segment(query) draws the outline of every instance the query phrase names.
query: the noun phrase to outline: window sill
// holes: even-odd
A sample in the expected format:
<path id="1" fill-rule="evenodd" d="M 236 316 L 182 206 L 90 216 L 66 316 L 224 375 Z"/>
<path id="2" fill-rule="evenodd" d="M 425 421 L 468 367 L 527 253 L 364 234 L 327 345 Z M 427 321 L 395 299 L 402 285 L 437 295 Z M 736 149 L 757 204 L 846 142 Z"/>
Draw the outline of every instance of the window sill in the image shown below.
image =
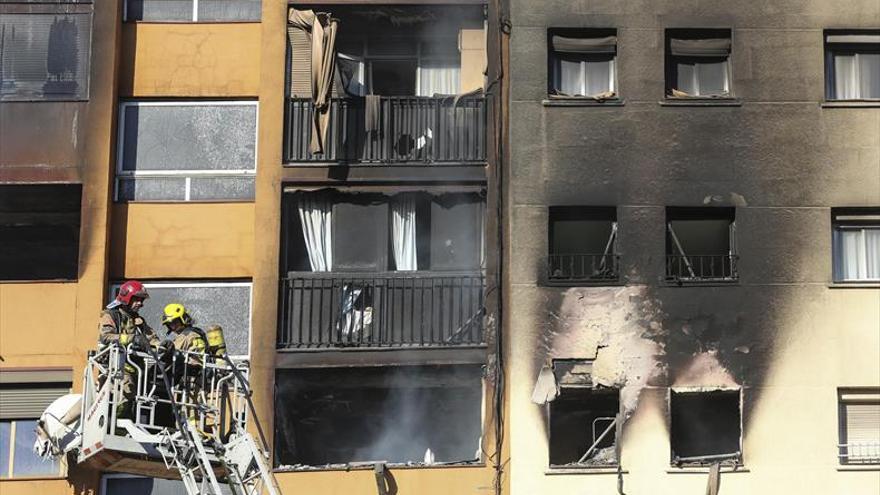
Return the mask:
<path id="1" fill-rule="evenodd" d="M 580 287 L 615 287 L 624 286 L 625 284 L 622 280 L 616 279 L 618 280 L 598 280 L 594 281 L 584 280 L 544 280 L 541 284 L 542 286 L 551 287 L 561 287 L 565 288 Z"/>
<path id="2" fill-rule="evenodd" d="M 880 100 L 828 100 L 821 104 L 821 108 L 880 108 Z"/>
<path id="3" fill-rule="evenodd" d="M 700 287 L 711 286 L 715 287 L 730 286 L 739 286 L 739 279 L 725 280 L 686 280 L 664 279 L 663 285 L 667 287 Z"/>
<path id="4" fill-rule="evenodd" d="M 738 107 L 742 106 L 742 101 L 736 98 L 728 98 L 667 98 L 659 102 L 660 106 L 681 107 Z"/>
<path id="5" fill-rule="evenodd" d="M 175 25 L 184 24 L 260 24 L 262 20 L 219 20 L 203 21 L 181 20 L 124 20 L 122 24 L 128 24 L 132 25 L 141 24 L 177 24 Z"/>
<path id="6" fill-rule="evenodd" d="M 833 282 L 828 284 L 828 288 L 833 289 L 875 289 L 880 288 L 880 282 L 867 281 L 863 282 Z"/>
<path id="7" fill-rule="evenodd" d="M 880 464 L 873 464 L 869 465 L 842 465 L 837 467 L 837 472 L 858 472 L 862 471 L 871 472 L 875 472 L 880 471 Z"/>
<path id="8" fill-rule="evenodd" d="M 667 474 L 707 474 L 711 471 L 709 466 L 702 467 L 694 467 L 683 467 L 679 468 L 671 467 L 665 470 Z M 748 473 L 751 471 L 742 465 L 733 466 L 727 465 L 728 466 L 722 465 L 720 471 L 722 474 L 729 473 Z"/>
<path id="9" fill-rule="evenodd" d="M 25 280 L 0 280 L 0 285 L 7 284 L 46 284 L 65 283 L 63 284 L 72 283 L 78 283 L 78 279 L 29 279 Z"/>
<path id="10" fill-rule="evenodd" d="M 551 98 L 542 100 L 542 105 L 546 107 L 619 107 L 625 105 L 625 100 L 620 98 L 612 98 L 600 100 L 584 97 L 582 98 L 572 97 L 570 98 Z"/>
<path id="11" fill-rule="evenodd" d="M 597 466 L 593 467 L 585 466 L 574 466 L 572 467 L 551 467 L 545 470 L 544 474 L 553 476 L 558 475 L 614 475 L 618 474 L 618 468 L 615 466 Z M 630 473 L 626 470 L 621 470 L 620 473 L 625 474 Z"/>
<path id="12" fill-rule="evenodd" d="M 41 476 L 33 476 L 15 477 L 9 478 L 5 477 L 0 479 L 0 483 L 7 482 L 21 482 L 44 481 L 54 481 L 56 480 L 61 481 L 66 480 L 66 477 L 61 476 L 57 475 L 47 475 Z"/>

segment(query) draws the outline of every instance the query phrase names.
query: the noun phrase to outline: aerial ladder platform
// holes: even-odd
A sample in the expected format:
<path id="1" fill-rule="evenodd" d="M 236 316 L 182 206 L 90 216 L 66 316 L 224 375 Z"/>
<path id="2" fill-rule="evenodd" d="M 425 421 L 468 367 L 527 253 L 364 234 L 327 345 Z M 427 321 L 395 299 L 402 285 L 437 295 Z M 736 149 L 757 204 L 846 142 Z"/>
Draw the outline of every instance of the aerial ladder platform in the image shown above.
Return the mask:
<path id="1" fill-rule="evenodd" d="M 209 353 L 195 353 L 170 350 L 164 352 L 145 346 L 112 344 L 90 353 L 84 375 L 78 419 L 70 420 L 77 415 L 50 406 L 39 422 L 38 435 L 44 438 L 46 455 L 73 455 L 78 464 L 102 471 L 181 480 L 189 495 L 235 495 L 282 494 L 270 468 L 269 449 L 252 403 L 248 377 L 249 365 L 247 361 L 215 356 Z M 249 422 L 257 432 L 256 439 L 248 429 Z"/>

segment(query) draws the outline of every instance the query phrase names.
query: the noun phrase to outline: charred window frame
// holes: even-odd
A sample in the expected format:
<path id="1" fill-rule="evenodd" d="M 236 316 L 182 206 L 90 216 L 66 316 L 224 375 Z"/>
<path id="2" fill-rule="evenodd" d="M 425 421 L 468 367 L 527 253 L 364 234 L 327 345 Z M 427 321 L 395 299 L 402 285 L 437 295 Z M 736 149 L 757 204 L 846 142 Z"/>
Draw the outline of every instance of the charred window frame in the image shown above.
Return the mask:
<path id="1" fill-rule="evenodd" d="M 559 392 L 558 396 L 548 404 L 549 428 L 548 456 L 550 469 L 606 468 L 619 466 L 620 450 L 619 440 L 622 429 L 622 416 L 620 408 L 619 389 L 614 388 L 598 387 L 592 382 L 592 362 L 588 360 L 561 359 L 553 361 L 553 372 Z"/>
<path id="2" fill-rule="evenodd" d="M 548 94 L 552 97 L 570 97 L 602 100 L 618 99 L 617 80 L 617 29 L 593 29 L 553 28 L 548 30 Z"/>
<path id="3" fill-rule="evenodd" d="M 82 191 L 81 184 L 7 184 L 0 186 L 0 281 L 55 280 L 74 280 L 78 279 Z"/>
<path id="4" fill-rule="evenodd" d="M 666 98 L 671 99 L 683 98 L 712 99 L 733 98 L 731 60 L 732 35 L 730 29 L 667 29 L 665 37 Z"/>
<path id="5" fill-rule="evenodd" d="M 246 100 L 236 101 L 151 101 L 125 101 L 120 104 L 116 166 L 115 199 L 119 202 L 245 202 L 254 200 L 258 134 L 258 102 Z"/>
<path id="6" fill-rule="evenodd" d="M 838 284 L 857 283 L 880 283 L 880 208 L 834 208 L 832 212 L 832 237 L 833 281 Z"/>
<path id="7" fill-rule="evenodd" d="M 731 283 L 738 281 L 738 258 L 736 240 L 735 208 L 729 207 L 668 207 L 666 213 L 666 281 L 677 284 L 706 282 L 719 283 Z"/>
<path id="8" fill-rule="evenodd" d="M 719 389 L 707 391 L 695 388 L 678 388 L 669 390 L 670 446 L 671 464 L 678 467 L 711 465 L 716 463 L 738 466 L 742 465 L 742 389 Z"/>
<path id="9" fill-rule="evenodd" d="M 842 388 L 838 390 L 838 401 L 839 433 L 838 456 L 840 465 L 880 465 L 880 388 Z"/>
<path id="10" fill-rule="evenodd" d="M 150 296 L 140 313 L 144 318 L 158 333 L 162 333 L 159 327 L 165 305 L 172 303 L 182 303 L 193 318 L 195 325 L 203 329 L 212 324 L 220 325 L 223 329 L 228 354 L 235 358 L 248 358 L 250 353 L 252 314 L 252 281 L 223 281 L 213 280 L 191 281 L 166 281 L 154 280 L 144 283 Z M 108 299 L 114 299 L 122 282 L 118 281 L 110 285 Z"/>
<path id="11" fill-rule="evenodd" d="M 0 1 L 0 102 L 9 101 L 87 101 L 89 97 L 91 38 L 93 7 L 91 0 L 57 0 L 53 2 Z"/>
<path id="12" fill-rule="evenodd" d="M 618 229 L 616 207 L 568 206 L 550 206 L 549 211 L 549 251 L 547 261 L 547 280 L 548 284 L 573 285 L 582 285 L 607 284 L 619 281 Z"/>
<path id="13" fill-rule="evenodd" d="M 162 0 L 123 0 L 123 20 L 130 22 L 135 21 L 146 22 L 259 22 L 261 18 L 261 0 L 178 0 L 174 1 Z"/>
<path id="14" fill-rule="evenodd" d="M 824 34 L 826 87 L 826 101 L 880 101 L 880 30 L 826 30 Z"/>
<path id="15" fill-rule="evenodd" d="M 393 465 L 465 465 L 483 462 L 481 447 L 483 422 L 482 411 L 484 397 L 482 364 L 456 364 L 452 365 L 421 365 L 276 369 L 275 390 L 275 470 L 301 470 L 330 469 L 363 465 L 371 467 L 379 459 Z"/>

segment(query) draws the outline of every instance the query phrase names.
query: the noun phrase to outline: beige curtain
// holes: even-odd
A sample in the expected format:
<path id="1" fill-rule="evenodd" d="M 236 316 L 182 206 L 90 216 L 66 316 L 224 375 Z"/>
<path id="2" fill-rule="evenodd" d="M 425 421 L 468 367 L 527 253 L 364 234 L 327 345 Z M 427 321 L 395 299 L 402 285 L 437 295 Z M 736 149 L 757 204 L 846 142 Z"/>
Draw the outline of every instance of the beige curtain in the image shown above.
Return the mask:
<path id="1" fill-rule="evenodd" d="M 335 41 L 337 30 L 337 21 L 326 13 L 316 13 L 311 10 L 302 10 L 290 9 L 288 21 L 291 26 L 296 27 L 311 34 L 311 76 L 312 98 L 315 109 L 311 135 L 310 152 L 314 154 L 323 153 L 329 125 L 331 92 L 332 82 L 335 66 Z"/>

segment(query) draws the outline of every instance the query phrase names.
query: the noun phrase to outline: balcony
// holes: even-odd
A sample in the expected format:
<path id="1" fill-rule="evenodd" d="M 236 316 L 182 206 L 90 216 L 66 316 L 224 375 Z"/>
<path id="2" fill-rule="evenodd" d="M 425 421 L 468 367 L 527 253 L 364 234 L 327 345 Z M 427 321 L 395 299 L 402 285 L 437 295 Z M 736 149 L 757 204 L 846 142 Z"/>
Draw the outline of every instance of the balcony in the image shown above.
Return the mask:
<path id="1" fill-rule="evenodd" d="M 445 97 L 389 96 L 379 99 L 379 129 L 366 131 L 365 98 L 335 98 L 331 100 L 330 121 L 325 152 L 321 154 L 310 154 L 309 147 L 313 106 L 309 98 L 288 98 L 285 117 L 284 163 L 330 163 L 390 165 L 397 164 L 481 164 L 486 161 L 487 141 L 486 133 L 487 123 L 486 99 L 478 96 L 459 98 Z"/>
<path id="2" fill-rule="evenodd" d="M 277 344 L 278 349 L 431 347 L 474 346 L 483 344 L 484 274 L 476 272 L 395 272 L 361 273 L 296 272 L 281 281 L 281 313 Z"/>
<path id="3" fill-rule="evenodd" d="M 548 269 L 547 277 L 550 284 L 562 284 L 567 285 L 612 283 L 619 281 L 619 266 L 620 256 L 615 254 L 554 254 L 549 256 L 547 265 Z"/>
<path id="4" fill-rule="evenodd" d="M 666 279 L 671 282 L 678 283 L 721 282 L 728 283 L 738 281 L 738 256 L 729 254 L 723 255 L 666 255 Z"/>

